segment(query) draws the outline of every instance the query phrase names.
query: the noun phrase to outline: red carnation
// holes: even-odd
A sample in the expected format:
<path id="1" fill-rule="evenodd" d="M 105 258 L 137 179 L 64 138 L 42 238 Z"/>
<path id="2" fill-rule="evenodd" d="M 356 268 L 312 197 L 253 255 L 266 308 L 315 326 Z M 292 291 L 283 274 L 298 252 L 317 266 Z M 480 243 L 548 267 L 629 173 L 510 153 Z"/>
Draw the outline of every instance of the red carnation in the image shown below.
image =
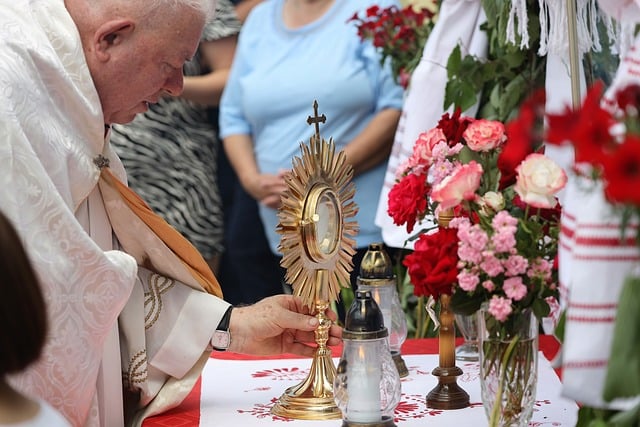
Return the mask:
<path id="1" fill-rule="evenodd" d="M 603 156 L 613 148 L 616 144 L 610 133 L 610 129 L 616 122 L 615 118 L 606 110 L 601 107 L 600 102 L 603 89 L 603 82 L 596 82 L 587 93 L 581 109 L 576 111 L 566 109 L 564 113 L 547 115 L 549 130 L 546 137 L 547 142 L 560 145 L 573 142 L 575 149 L 575 163 L 590 163 L 596 165 L 600 165 Z"/>
<path id="2" fill-rule="evenodd" d="M 406 224 L 408 233 L 412 232 L 418 216 L 424 214 L 427 208 L 427 195 L 429 191 L 429 187 L 426 181 L 426 175 L 410 173 L 392 187 L 388 196 L 388 213 L 396 225 Z"/>
<path id="3" fill-rule="evenodd" d="M 604 191 L 607 199 L 613 203 L 629 204 L 639 206 L 640 204 L 640 137 L 635 135 L 628 135 L 612 154 L 607 156 L 603 160 L 603 171 L 605 183 Z"/>
<path id="4" fill-rule="evenodd" d="M 414 294 L 418 296 L 432 296 L 437 299 L 442 294 L 452 294 L 453 285 L 457 280 L 458 271 L 457 267 L 458 261 L 458 246 L 457 229 L 439 228 L 437 232 L 430 234 L 421 234 L 414 247 L 414 252 L 406 256 L 403 261 L 403 265 L 407 267 L 409 275 L 414 286 Z"/>

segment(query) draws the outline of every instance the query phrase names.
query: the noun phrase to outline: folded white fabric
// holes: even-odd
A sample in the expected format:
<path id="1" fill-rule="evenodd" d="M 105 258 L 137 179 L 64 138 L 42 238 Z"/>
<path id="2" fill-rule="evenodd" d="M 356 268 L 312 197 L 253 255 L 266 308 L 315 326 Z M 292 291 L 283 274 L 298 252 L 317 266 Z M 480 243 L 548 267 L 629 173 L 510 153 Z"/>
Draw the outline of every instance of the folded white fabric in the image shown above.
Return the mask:
<path id="1" fill-rule="evenodd" d="M 609 403 L 603 401 L 602 395 L 609 360 L 618 303 L 624 280 L 640 263 L 640 251 L 635 244 L 634 238 L 638 226 L 637 222 L 628 226 L 622 239 L 619 216 L 604 199 L 601 184 L 577 178 L 570 182 L 570 186 L 567 190 L 567 200 L 564 207 L 560 243 L 560 279 L 562 286 L 569 292 L 565 301 L 567 319 L 563 349 L 563 395 L 589 406 L 603 408 L 628 409 L 639 402 L 640 398 L 615 400 Z"/>

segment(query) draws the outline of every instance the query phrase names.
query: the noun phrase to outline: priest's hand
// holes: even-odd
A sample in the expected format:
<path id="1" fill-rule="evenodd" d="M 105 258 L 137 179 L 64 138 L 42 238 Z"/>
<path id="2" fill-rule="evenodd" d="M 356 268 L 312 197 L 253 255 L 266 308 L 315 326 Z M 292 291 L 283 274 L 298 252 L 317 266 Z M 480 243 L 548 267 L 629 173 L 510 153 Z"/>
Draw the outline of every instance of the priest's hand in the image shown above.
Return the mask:
<path id="1" fill-rule="evenodd" d="M 316 349 L 315 336 L 314 331 L 320 326 L 317 318 L 309 314 L 309 309 L 304 305 L 299 297 L 284 294 L 266 298 L 255 304 L 248 306 L 234 308 L 231 314 L 230 324 L 231 342 L 228 351 L 239 353 L 257 355 L 273 355 L 287 353 L 310 357 L 314 356 Z M 332 310 L 327 310 L 327 315 L 333 323 L 329 329 L 328 346 L 341 344 L 342 328 L 335 324 L 336 315 Z"/>

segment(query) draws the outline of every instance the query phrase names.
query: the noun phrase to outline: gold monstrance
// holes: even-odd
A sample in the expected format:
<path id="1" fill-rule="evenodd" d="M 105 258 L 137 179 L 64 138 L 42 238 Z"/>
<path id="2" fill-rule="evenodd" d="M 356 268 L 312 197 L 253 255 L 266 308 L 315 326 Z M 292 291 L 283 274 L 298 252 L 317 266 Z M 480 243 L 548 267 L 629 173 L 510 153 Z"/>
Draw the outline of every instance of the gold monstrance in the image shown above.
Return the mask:
<path id="1" fill-rule="evenodd" d="M 277 230 L 281 237 L 279 248 L 283 254 L 281 265 L 287 270 L 286 279 L 293 287 L 294 294 L 299 296 L 321 322 L 314 335 L 318 346 L 307 378 L 301 383 L 286 390 L 271 410 L 273 414 L 289 418 L 311 420 L 338 419 L 343 416 L 334 401 L 333 384 L 336 371 L 327 342 L 332 321 L 324 314 L 331 303 L 337 300 L 341 286 L 349 287 L 355 243 L 353 238 L 359 229 L 356 222 L 346 220 L 355 216 L 358 208 L 352 200 L 356 188 L 351 181 L 353 169 L 346 161 L 346 155 L 341 151 L 336 155 L 333 140 L 327 141 L 320 137 L 319 124 L 326 121 L 325 115 L 319 116 L 317 100 L 313 105 L 314 116 L 307 119 L 308 124 L 315 124 L 315 134 L 310 138 L 308 146 L 301 143 L 302 158 L 294 157 L 292 172 L 286 178 L 288 187 L 282 197 L 282 205 L 278 213 L 279 223 Z"/>

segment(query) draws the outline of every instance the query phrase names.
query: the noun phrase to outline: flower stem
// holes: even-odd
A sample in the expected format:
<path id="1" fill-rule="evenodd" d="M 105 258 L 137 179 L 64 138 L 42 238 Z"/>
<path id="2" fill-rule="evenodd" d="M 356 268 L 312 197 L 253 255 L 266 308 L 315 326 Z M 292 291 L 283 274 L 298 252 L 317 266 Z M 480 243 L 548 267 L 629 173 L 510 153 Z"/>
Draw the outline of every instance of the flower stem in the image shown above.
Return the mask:
<path id="1" fill-rule="evenodd" d="M 499 371 L 503 369 L 500 376 L 499 384 L 489 422 L 489 427 L 498 427 L 500 419 L 500 412 L 502 405 L 502 397 L 507 371 L 507 365 L 512 355 L 513 351 L 519 340 L 519 335 L 515 335 L 509 344 L 502 357 L 500 366 L 496 367 Z"/>

